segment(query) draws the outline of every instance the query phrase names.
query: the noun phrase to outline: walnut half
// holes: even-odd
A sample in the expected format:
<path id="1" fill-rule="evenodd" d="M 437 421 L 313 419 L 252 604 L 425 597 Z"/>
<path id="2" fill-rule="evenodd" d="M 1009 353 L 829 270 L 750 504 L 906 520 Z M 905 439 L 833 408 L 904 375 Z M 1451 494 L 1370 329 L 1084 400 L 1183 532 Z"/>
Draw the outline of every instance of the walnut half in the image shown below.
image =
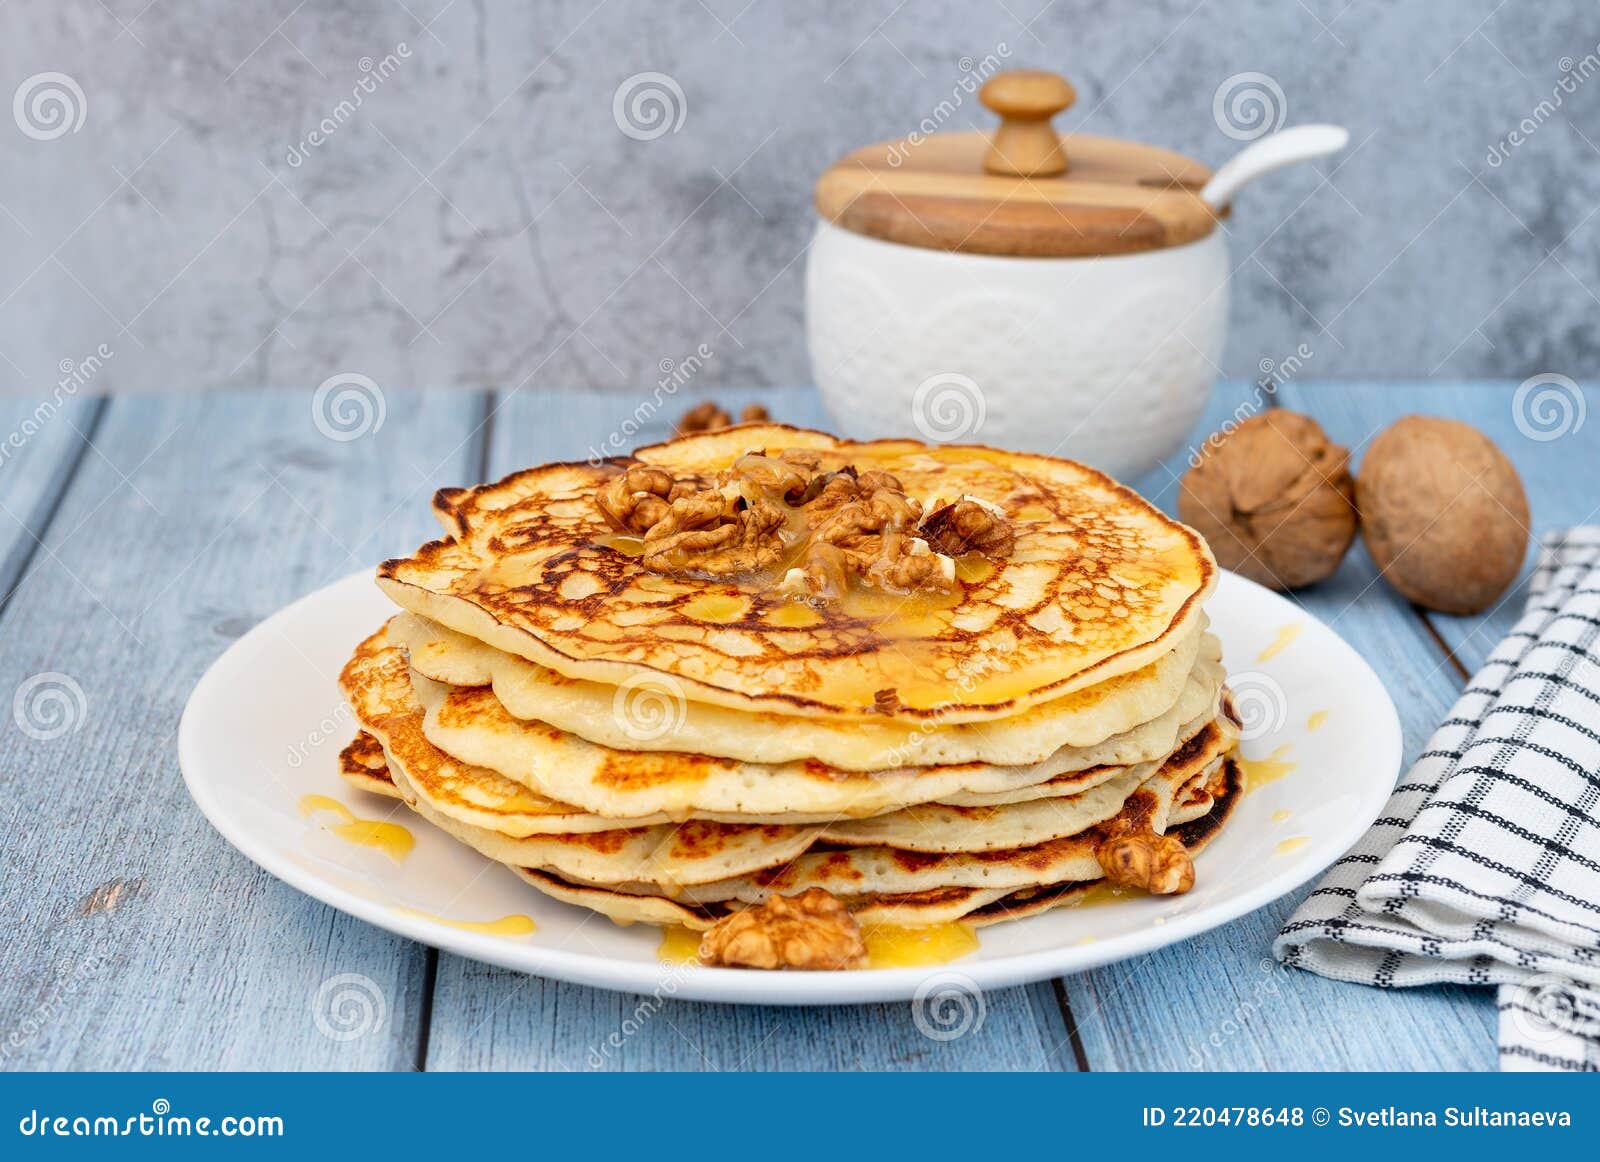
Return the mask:
<path id="1" fill-rule="evenodd" d="M 992 558 L 1008 555 L 1015 546 L 1015 534 L 1003 511 L 994 506 L 965 497 L 936 509 L 923 520 L 920 531 L 934 550 L 951 557 L 958 557 L 974 552 Z"/>
<path id="2" fill-rule="evenodd" d="M 705 933 L 699 947 L 699 957 L 705 964 L 768 969 L 836 970 L 863 967 L 867 951 L 858 925 L 843 903 L 823 888 L 812 888 L 791 897 L 772 895 L 760 905 L 737 912 L 718 921 Z"/>
<path id="3" fill-rule="evenodd" d="M 1114 884 L 1138 888 L 1154 894 L 1181 894 L 1193 888 L 1195 874 L 1191 853 L 1177 836 L 1156 834 L 1149 824 L 1155 798 L 1147 792 L 1136 791 L 1121 814 L 1101 825 L 1095 853 L 1107 880 Z"/>

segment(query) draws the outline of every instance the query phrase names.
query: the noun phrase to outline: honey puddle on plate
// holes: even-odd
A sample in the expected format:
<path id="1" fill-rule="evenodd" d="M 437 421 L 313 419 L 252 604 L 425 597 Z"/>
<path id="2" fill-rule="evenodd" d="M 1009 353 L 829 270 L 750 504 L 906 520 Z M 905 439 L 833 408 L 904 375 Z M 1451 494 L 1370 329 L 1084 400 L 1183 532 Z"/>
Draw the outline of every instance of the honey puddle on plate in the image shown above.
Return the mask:
<path id="1" fill-rule="evenodd" d="M 926 926 L 870 925 L 863 927 L 862 934 L 867 947 L 869 967 L 880 969 L 923 966 L 947 963 L 976 951 L 979 945 L 975 930 L 960 921 Z M 657 956 L 663 961 L 676 964 L 698 963 L 698 949 L 702 934 L 681 926 L 672 926 L 663 930 Z"/>
<path id="2" fill-rule="evenodd" d="M 1248 759 L 1240 757 L 1238 764 L 1243 775 L 1244 793 L 1249 794 L 1292 773 L 1298 764 L 1286 758 L 1292 746 L 1286 744 L 1276 748 L 1268 757 L 1260 759 Z"/>
<path id="3" fill-rule="evenodd" d="M 1279 854 L 1288 854 L 1302 847 L 1309 842 L 1309 836 L 1296 836 L 1283 840 L 1277 844 L 1275 850 Z"/>
<path id="4" fill-rule="evenodd" d="M 1286 821 L 1293 813 L 1287 809 L 1279 809 L 1272 814 L 1271 821 L 1275 823 L 1280 823 Z"/>
<path id="5" fill-rule="evenodd" d="M 489 921 L 475 921 L 455 919 L 405 907 L 395 909 L 401 913 L 430 920 L 467 931 L 506 937 L 520 937 L 530 935 L 538 929 L 531 917 L 521 914 L 513 914 Z"/>
<path id="6" fill-rule="evenodd" d="M 1308 718 L 1306 726 L 1308 732 L 1318 730 L 1326 721 L 1330 712 L 1326 710 L 1319 710 L 1311 714 Z"/>
<path id="7" fill-rule="evenodd" d="M 884 968 L 915 967 L 947 963 L 976 951 L 979 946 L 977 935 L 971 925 L 959 922 L 949 922 L 924 926 L 868 925 L 862 929 L 868 952 L 869 968 Z"/>
<path id="8" fill-rule="evenodd" d="M 1081 892 L 1075 906 L 1081 908 L 1107 905 L 1131 898 L 1148 895 L 1143 892 L 1122 885 L 1110 884 L 1102 880 Z"/>
<path id="9" fill-rule="evenodd" d="M 1297 622 L 1286 625 L 1279 629 L 1274 640 L 1258 654 L 1257 660 L 1264 663 L 1276 656 L 1294 642 L 1303 630 L 1304 622 Z"/>
<path id="10" fill-rule="evenodd" d="M 306 819 L 318 813 L 331 814 L 340 821 L 325 827 L 328 832 L 350 843 L 379 850 L 397 862 L 403 860 L 413 848 L 415 840 L 410 831 L 402 825 L 381 821 L 360 818 L 341 802 L 325 795 L 307 794 L 299 800 L 299 813 Z"/>
<path id="11" fill-rule="evenodd" d="M 661 941 L 658 950 L 658 958 L 665 962 L 676 964 L 687 964 L 698 963 L 697 951 L 702 934 L 681 925 L 674 925 L 663 928 Z"/>

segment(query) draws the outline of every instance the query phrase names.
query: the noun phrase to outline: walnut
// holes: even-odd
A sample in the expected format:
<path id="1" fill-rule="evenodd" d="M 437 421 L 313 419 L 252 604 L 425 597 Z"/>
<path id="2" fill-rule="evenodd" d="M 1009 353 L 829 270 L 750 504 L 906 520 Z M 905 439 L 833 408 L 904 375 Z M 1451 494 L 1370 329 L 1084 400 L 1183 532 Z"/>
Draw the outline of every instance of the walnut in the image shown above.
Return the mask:
<path id="1" fill-rule="evenodd" d="M 862 967 L 866 961 L 866 949 L 859 927 L 843 903 L 823 888 L 812 888 L 792 897 L 769 896 L 763 903 L 722 918 L 705 933 L 699 947 L 699 958 L 707 964 L 767 969 L 835 970 Z"/>
<path id="2" fill-rule="evenodd" d="M 891 473 L 879 470 L 860 472 L 848 465 L 823 473 L 816 453 L 788 449 L 746 453 L 713 481 L 677 479 L 661 468 L 635 467 L 610 480 L 597 491 L 596 502 L 612 527 L 642 536 L 641 564 L 656 572 L 718 578 L 746 576 L 788 565 L 778 589 L 808 599 L 837 600 L 854 579 L 893 593 L 952 592 L 956 585 L 953 557 L 934 550 L 924 535 L 922 506 Z M 937 527 L 940 535 L 993 555 L 1011 551 L 1015 538 L 1004 518 L 980 501 L 964 498 L 948 507 Z"/>
<path id="3" fill-rule="evenodd" d="M 779 533 L 786 523 L 783 512 L 766 500 L 747 506 L 717 490 L 692 494 L 673 501 L 666 515 L 645 533 L 642 560 L 646 567 L 662 573 L 684 573 L 713 577 L 727 577 L 754 572 L 777 565 L 785 550 Z"/>
<path id="4" fill-rule="evenodd" d="M 644 534 L 668 515 L 673 500 L 684 495 L 687 489 L 665 471 L 659 468 L 641 467 L 630 469 L 601 487 L 596 496 L 596 503 L 611 524 L 623 531 Z"/>
<path id="5" fill-rule="evenodd" d="M 921 533 L 935 551 L 951 557 L 958 557 L 975 552 L 990 558 L 1008 555 L 1015 546 L 1015 533 L 1002 511 L 965 497 L 955 502 L 935 509 L 921 523 Z"/>
<path id="6" fill-rule="evenodd" d="M 735 461 L 732 472 L 746 498 L 765 496 L 771 498 L 782 498 L 788 503 L 798 505 L 813 481 L 813 474 L 802 467 L 782 458 L 769 457 L 761 453 L 748 453 Z"/>
<path id="7" fill-rule="evenodd" d="M 1136 790 L 1119 815 L 1099 826 L 1095 855 L 1108 881 L 1145 890 L 1153 894 L 1181 894 L 1193 887 L 1195 876 L 1192 858 L 1187 848 L 1176 835 L 1157 835 L 1149 824 L 1154 805 L 1154 795 Z"/>
<path id="8" fill-rule="evenodd" d="M 886 531 L 881 535 L 878 553 L 862 571 L 862 575 L 884 589 L 907 593 L 919 591 L 948 592 L 954 588 L 954 568 L 950 558 L 935 554 L 925 541 L 897 531 Z"/>
<path id="9" fill-rule="evenodd" d="M 1415 415 L 1400 419 L 1375 438 L 1366 451 L 1356 485 L 1364 538 L 1373 560 L 1388 581 L 1406 598 L 1426 607 L 1453 614 L 1474 614 L 1490 606 L 1510 585 L 1520 570 L 1529 538 L 1530 516 L 1527 499 L 1515 468 L 1495 444 L 1471 425 L 1435 417 Z"/>
<path id="10" fill-rule="evenodd" d="M 725 428 L 731 424 L 731 416 L 713 401 L 708 400 L 696 405 L 682 416 L 677 425 L 676 434 L 680 436 Z"/>
<path id="11" fill-rule="evenodd" d="M 1178 503 L 1180 517 L 1204 536 L 1221 565 L 1275 589 L 1291 589 L 1317 582 L 1334 572 L 1356 534 L 1357 521 L 1347 450 L 1330 442 L 1319 424 L 1308 416 L 1275 408 L 1245 420 L 1232 433 L 1214 441 L 1183 480 Z"/>
<path id="12" fill-rule="evenodd" d="M 800 569 L 803 591 L 826 598 L 835 599 L 842 595 L 849 581 L 850 567 L 846 560 L 844 551 L 837 546 L 823 542 L 814 542 L 807 546 Z"/>
<path id="13" fill-rule="evenodd" d="M 704 401 L 691 409 L 679 420 L 676 431 L 679 436 L 700 432 L 718 430 L 730 426 L 733 422 L 729 413 L 712 401 Z M 739 423 L 765 422 L 770 420 L 770 414 L 762 404 L 752 404 L 746 406 L 740 413 Z"/>

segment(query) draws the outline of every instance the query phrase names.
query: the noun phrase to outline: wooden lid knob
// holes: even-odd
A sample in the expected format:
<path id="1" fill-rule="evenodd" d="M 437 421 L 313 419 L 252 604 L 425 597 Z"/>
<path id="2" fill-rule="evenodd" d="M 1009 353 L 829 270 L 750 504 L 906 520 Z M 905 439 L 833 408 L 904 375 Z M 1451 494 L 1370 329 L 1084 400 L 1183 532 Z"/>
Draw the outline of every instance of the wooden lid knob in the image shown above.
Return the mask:
<path id="1" fill-rule="evenodd" d="M 1040 70 L 1016 70 L 997 74 L 985 83 L 979 93 L 982 104 L 1001 117 L 1001 124 L 991 138 L 991 146 L 984 163 L 987 172 L 1018 176 L 1048 176 L 1066 172 L 1068 162 L 1061 140 L 1051 124 L 1051 119 L 1075 102 L 1076 94 L 1071 84 L 1057 74 Z"/>

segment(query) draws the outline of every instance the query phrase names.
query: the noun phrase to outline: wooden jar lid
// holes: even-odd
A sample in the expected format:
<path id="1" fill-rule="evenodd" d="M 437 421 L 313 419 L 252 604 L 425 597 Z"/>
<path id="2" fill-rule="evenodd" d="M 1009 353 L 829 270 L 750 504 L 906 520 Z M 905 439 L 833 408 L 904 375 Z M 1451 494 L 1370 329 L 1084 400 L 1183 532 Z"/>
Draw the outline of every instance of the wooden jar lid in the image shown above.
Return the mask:
<path id="1" fill-rule="evenodd" d="M 815 205 L 825 219 L 854 232 L 906 245 L 959 252 L 1034 257 L 1094 256 L 1132 253 L 1180 245 L 1202 238 L 1214 228 L 1217 217 L 1198 194 L 1211 174 L 1206 167 L 1176 152 L 1126 140 L 1085 135 L 1057 136 L 1050 120 L 1075 100 L 1073 87 L 1056 74 L 1034 71 L 997 73 L 979 90 L 980 101 L 1002 119 L 995 133 L 959 132 L 886 141 L 855 150 L 829 168 L 816 183 Z"/>

